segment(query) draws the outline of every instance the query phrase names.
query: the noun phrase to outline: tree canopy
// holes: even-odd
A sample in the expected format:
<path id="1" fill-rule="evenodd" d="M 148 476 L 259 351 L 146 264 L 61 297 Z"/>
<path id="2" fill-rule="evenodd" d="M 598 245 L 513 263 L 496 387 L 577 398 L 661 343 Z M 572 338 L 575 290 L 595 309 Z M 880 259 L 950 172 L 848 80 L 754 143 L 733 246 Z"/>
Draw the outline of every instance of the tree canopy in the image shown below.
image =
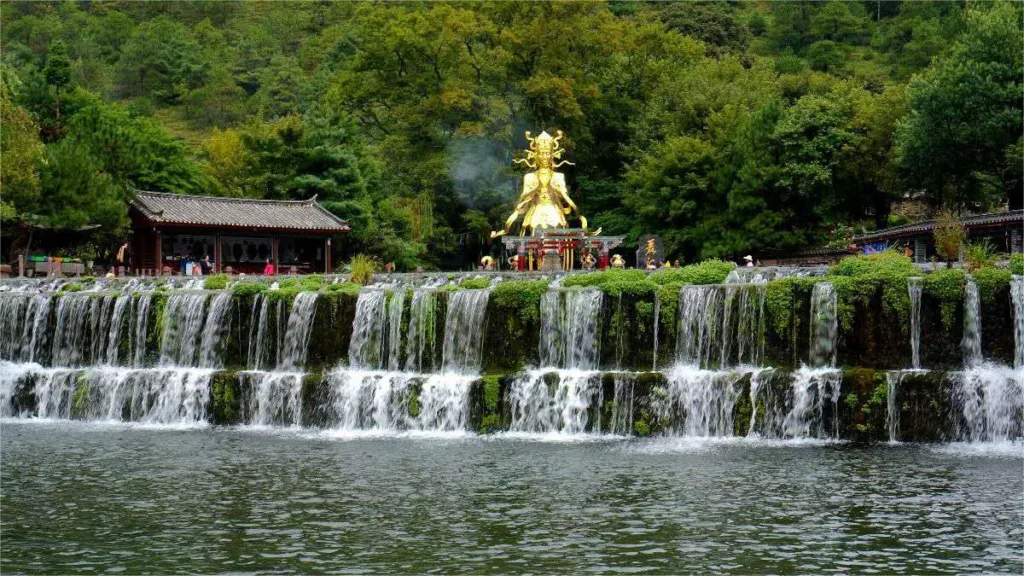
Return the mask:
<path id="1" fill-rule="evenodd" d="M 522 132 L 562 129 L 572 167 L 565 168 L 574 199 L 594 225 L 634 241 L 645 233 L 661 234 L 672 259 L 733 258 L 756 250 L 822 243 L 837 226 L 886 226 L 894 201 L 920 199 L 935 209 L 982 210 L 1022 204 L 1024 29 L 1019 3 L 821 2 L 576 3 L 572 2 L 392 3 L 227 3 L 187 1 L 133 3 L 13 2 L 2 9 L 0 108 L 2 211 L 3 220 L 30 219 L 60 225 L 100 224 L 111 242 L 126 235 L 125 202 L 132 188 L 239 197 L 318 200 L 354 225 L 343 251 L 366 252 L 405 267 L 463 266 L 498 247 L 487 239 L 508 214 L 520 175 L 511 162 L 526 145 Z"/>

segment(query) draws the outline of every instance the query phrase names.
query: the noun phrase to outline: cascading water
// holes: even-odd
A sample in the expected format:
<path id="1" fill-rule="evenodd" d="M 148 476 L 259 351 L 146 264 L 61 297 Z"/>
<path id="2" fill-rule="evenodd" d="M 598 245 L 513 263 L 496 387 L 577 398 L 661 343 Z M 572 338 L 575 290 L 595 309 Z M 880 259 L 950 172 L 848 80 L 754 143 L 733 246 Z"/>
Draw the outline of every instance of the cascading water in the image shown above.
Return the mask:
<path id="1" fill-rule="evenodd" d="M 837 296 L 833 285 L 828 282 L 818 282 L 814 286 L 812 291 L 810 309 L 810 364 L 814 367 L 831 367 L 835 365 L 836 359 L 836 341 L 838 332 L 837 311 Z"/>
<path id="2" fill-rule="evenodd" d="M 735 365 L 744 365 L 759 366 L 762 362 L 764 354 L 765 317 L 764 310 L 765 305 L 766 285 L 759 277 L 755 277 L 756 283 L 750 284 L 726 284 L 722 319 L 721 368 L 729 367 L 735 359 Z"/>
<path id="3" fill-rule="evenodd" d="M 900 371 L 890 371 L 886 373 L 887 389 L 887 402 L 886 423 L 888 431 L 889 443 L 896 443 L 899 441 L 900 429 L 900 415 L 899 392 L 900 385 L 908 372 Z"/>
<path id="4" fill-rule="evenodd" d="M 167 366 L 192 366 L 197 364 L 203 328 L 206 318 L 207 293 L 174 293 L 168 299 L 164 315 L 164 324 L 161 339 L 161 353 L 160 364 Z"/>
<path id="5" fill-rule="evenodd" d="M 436 323 L 436 301 L 434 289 L 416 289 L 413 293 L 410 309 L 406 353 L 406 371 L 420 373 L 430 371 L 433 367 L 433 363 Z"/>
<path id="6" fill-rule="evenodd" d="M 510 387 L 508 399 L 511 415 L 510 429 L 517 432 L 546 433 L 560 432 L 568 434 L 576 434 L 586 432 L 590 423 L 594 432 L 600 432 L 599 408 L 602 402 L 601 374 L 595 371 L 567 370 L 530 370 L 516 379 Z"/>
<path id="7" fill-rule="evenodd" d="M 456 431 L 465 429 L 468 421 L 470 385 L 480 371 L 485 319 L 490 290 L 460 290 L 449 294 L 442 347 L 442 371 L 438 374 L 423 374 L 422 369 L 432 367 L 435 324 L 435 289 L 416 289 L 409 305 L 409 325 L 403 359 L 401 341 L 401 326 L 406 300 L 404 292 L 394 293 L 389 298 L 384 290 L 364 290 L 358 297 L 349 354 L 349 367 L 333 371 L 328 377 L 332 392 L 332 403 L 337 429 L 344 430 L 402 431 L 407 430 Z M 397 371 L 404 365 L 406 372 Z"/>
<path id="8" fill-rule="evenodd" d="M 636 379 L 634 375 L 627 373 L 617 373 L 613 375 L 614 381 L 614 393 L 611 420 L 608 426 L 608 433 L 615 435 L 629 435 L 633 433 L 635 389 Z"/>
<path id="9" fill-rule="evenodd" d="M 676 355 L 678 362 L 688 365 L 710 367 L 713 356 L 713 349 L 721 330 L 722 288 L 716 285 L 698 285 L 696 286 L 684 286 L 680 293 L 678 316 L 678 333 Z"/>
<path id="10" fill-rule="evenodd" d="M 813 436 L 820 438 L 838 437 L 838 425 L 837 410 L 842 372 L 834 369 L 802 367 L 793 374 L 791 407 L 782 423 L 782 436 L 792 438 L 805 438 Z M 831 406 L 833 430 L 826 430 L 827 410 Z"/>
<path id="11" fill-rule="evenodd" d="M 258 370 L 269 367 L 268 350 L 267 344 L 269 339 L 268 325 L 269 321 L 269 298 L 263 294 L 257 294 L 253 302 L 248 344 L 247 364 L 250 368 Z"/>
<path id="12" fill-rule="evenodd" d="M 1024 411 L 1024 371 L 994 366 L 982 365 L 952 376 L 951 398 L 956 420 L 956 439 L 969 442 L 1005 442 L 1024 437 L 1022 418 Z"/>
<path id="13" fill-rule="evenodd" d="M 507 393 L 511 414 L 510 429 L 518 432 L 578 434 L 588 430 L 600 432 L 599 409 L 603 401 L 600 373 L 596 371 L 600 363 L 599 331 L 603 295 L 601 291 L 589 289 L 561 289 L 556 287 L 548 290 L 541 298 L 540 369 L 530 370 L 515 379 Z"/>
<path id="14" fill-rule="evenodd" d="M 250 390 L 247 421 L 254 425 L 288 425 L 299 426 L 302 422 L 302 383 L 305 373 L 301 371 L 305 366 L 309 339 L 315 315 L 318 292 L 305 291 L 297 294 L 289 312 L 278 353 L 279 361 L 274 371 L 249 371 L 240 374 Z"/>
<path id="15" fill-rule="evenodd" d="M 600 360 L 599 335 L 600 312 L 604 296 L 600 290 L 559 289 L 549 289 L 541 298 L 541 318 L 540 357 L 542 366 L 561 367 L 576 370 L 596 370 Z"/>
<path id="16" fill-rule="evenodd" d="M 733 436 L 734 427 L 734 409 L 736 401 L 742 391 L 739 384 L 746 374 L 745 372 L 718 372 L 685 365 L 677 365 L 666 374 L 668 381 L 668 396 L 660 411 L 662 418 L 672 423 L 672 433 L 676 435 L 703 437 Z"/>
<path id="17" fill-rule="evenodd" d="M 484 324 L 490 291 L 485 290 L 464 290 L 456 292 L 449 298 L 444 335 L 442 368 L 444 372 L 456 374 L 476 374 L 480 368 L 482 355 Z"/>
<path id="18" fill-rule="evenodd" d="M 978 290 L 973 277 L 968 276 L 964 294 L 963 336 L 961 343 L 964 367 L 969 369 L 980 365 L 982 361 L 981 342 L 981 320 Z"/>
<path id="19" fill-rule="evenodd" d="M 1020 369 L 1024 369 L 1024 276 L 1018 275 L 1013 275 L 1011 281 L 1011 304 L 1013 313 L 1014 327 L 1014 367 Z"/>
<path id="20" fill-rule="evenodd" d="M 922 278 L 916 277 L 912 277 L 908 279 L 908 293 L 911 305 L 910 314 L 910 342 L 912 357 L 912 369 L 920 369 L 920 322 L 921 310 Z"/>

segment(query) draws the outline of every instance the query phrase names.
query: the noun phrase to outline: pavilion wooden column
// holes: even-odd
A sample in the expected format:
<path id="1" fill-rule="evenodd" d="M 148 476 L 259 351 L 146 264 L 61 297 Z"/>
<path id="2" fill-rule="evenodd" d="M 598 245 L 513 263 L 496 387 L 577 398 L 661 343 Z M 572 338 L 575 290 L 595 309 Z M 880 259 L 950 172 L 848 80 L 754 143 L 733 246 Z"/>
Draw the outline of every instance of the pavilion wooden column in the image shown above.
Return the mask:
<path id="1" fill-rule="evenodd" d="M 332 262 L 331 239 L 326 237 L 325 241 L 324 260 L 325 274 L 332 274 Z"/>
<path id="2" fill-rule="evenodd" d="M 156 270 L 154 275 L 158 276 L 162 275 L 163 260 L 162 257 L 162 232 L 158 229 L 154 229 L 155 246 L 154 253 Z"/>
<path id="3" fill-rule="evenodd" d="M 279 247 L 278 236 L 274 235 L 272 238 L 272 256 L 275 273 L 280 273 Z"/>
<path id="4" fill-rule="evenodd" d="M 222 240 L 219 231 L 215 236 L 215 269 L 218 274 L 223 270 L 222 261 Z"/>

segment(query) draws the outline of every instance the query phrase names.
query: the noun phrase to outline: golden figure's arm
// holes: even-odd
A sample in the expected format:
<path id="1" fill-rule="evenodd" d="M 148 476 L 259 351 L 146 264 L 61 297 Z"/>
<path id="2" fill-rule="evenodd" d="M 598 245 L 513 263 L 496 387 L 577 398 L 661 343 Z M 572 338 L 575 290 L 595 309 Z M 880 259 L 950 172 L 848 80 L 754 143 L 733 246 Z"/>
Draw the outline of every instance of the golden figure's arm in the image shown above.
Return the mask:
<path id="1" fill-rule="evenodd" d="M 522 216 L 533 202 L 533 196 L 538 186 L 538 181 L 535 174 L 529 173 L 525 176 L 522 190 L 517 204 L 512 213 L 508 218 L 502 230 L 491 233 L 491 238 L 495 238 L 507 234 L 509 230 L 516 220 Z"/>
<path id="2" fill-rule="evenodd" d="M 569 196 L 565 182 L 564 177 L 561 173 L 555 173 L 555 174 L 551 181 L 550 185 L 558 192 L 561 199 L 565 202 L 567 206 L 564 210 L 564 214 L 570 214 L 572 210 L 578 212 L 578 208 Z"/>

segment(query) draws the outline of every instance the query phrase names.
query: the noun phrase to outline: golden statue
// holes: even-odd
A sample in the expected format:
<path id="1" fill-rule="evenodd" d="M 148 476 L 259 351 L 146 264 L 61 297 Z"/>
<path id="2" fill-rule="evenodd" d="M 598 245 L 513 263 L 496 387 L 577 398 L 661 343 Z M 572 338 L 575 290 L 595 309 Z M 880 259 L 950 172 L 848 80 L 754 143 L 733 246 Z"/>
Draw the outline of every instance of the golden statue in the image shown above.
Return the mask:
<path id="1" fill-rule="evenodd" d="M 624 269 L 626 263 L 622 256 L 618 254 L 614 254 L 611 259 L 611 267 L 618 269 Z"/>
<path id="2" fill-rule="evenodd" d="M 491 233 L 492 238 L 507 234 L 516 220 L 522 217 L 520 236 L 531 236 L 536 231 L 546 228 L 568 228 L 566 216 L 575 212 L 579 217 L 583 229 L 587 229 L 587 221 L 579 212 L 576 205 L 569 196 L 565 180 L 565 175 L 554 170 L 564 165 L 575 165 L 567 160 L 560 160 L 564 152 L 560 142 L 564 135 L 559 129 L 554 137 L 544 132 L 535 138 L 531 137 L 531 132 L 526 132 L 526 139 L 530 142 L 526 158 L 513 160 L 534 170 L 525 175 L 522 190 L 512 214 L 508 218 L 503 230 Z"/>

